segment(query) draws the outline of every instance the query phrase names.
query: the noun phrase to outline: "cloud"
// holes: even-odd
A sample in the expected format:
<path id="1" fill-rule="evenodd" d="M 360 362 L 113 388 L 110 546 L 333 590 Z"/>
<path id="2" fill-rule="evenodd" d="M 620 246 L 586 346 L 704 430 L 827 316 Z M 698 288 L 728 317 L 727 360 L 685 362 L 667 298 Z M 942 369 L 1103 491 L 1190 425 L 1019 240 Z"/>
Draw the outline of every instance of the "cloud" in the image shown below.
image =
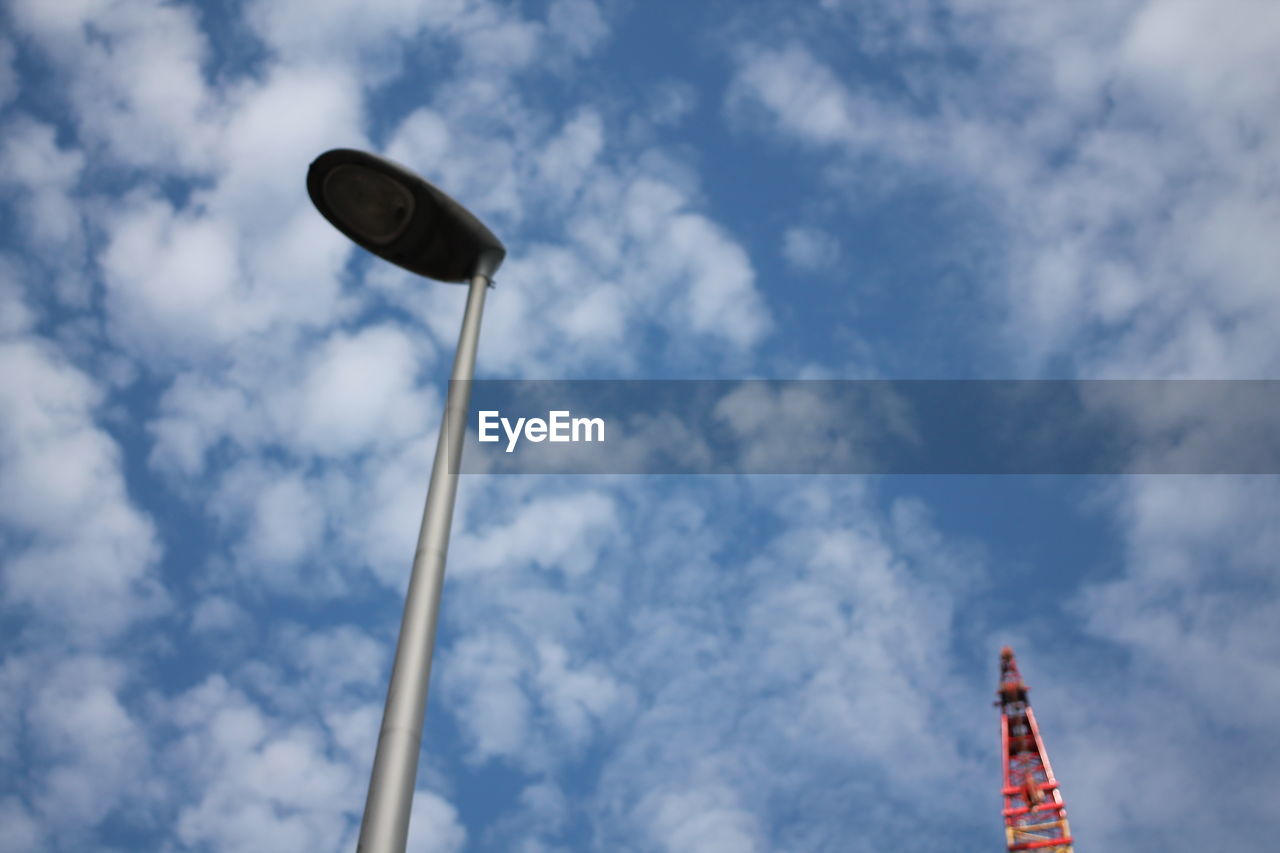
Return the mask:
<path id="1" fill-rule="evenodd" d="M 508 635 L 491 632 L 475 632 L 453 644 L 447 653 L 442 670 L 441 689 L 460 720 L 464 721 L 471 745 L 471 760 L 482 761 L 499 756 L 520 756 L 528 753 L 531 719 L 533 710 L 522 683 L 529 664 L 522 659 L 527 653 Z"/>
<path id="2" fill-rule="evenodd" d="M 766 337 L 772 324 L 747 253 L 733 237 L 694 204 L 695 190 L 630 157 L 618 167 L 611 163 L 618 145 L 597 111 L 580 110 L 549 131 L 511 92 L 471 81 L 442 89 L 434 105 L 409 115 L 393 135 L 387 149 L 400 162 L 427 167 L 447 191 L 466 201 L 504 236 L 511 251 L 485 312 L 482 362 L 488 370 L 527 376 L 559 375 L 574 365 L 596 364 L 609 371 L 635 371 L 645 328 L 661 326 L 672 341 L 694 341 L 740 360 Z M 372 278 L 393 300 L 415 312 L 441 341 L 454 339 L 460 294 L 445 288 L 408 285 L 406 277 L 390 269 L 373 272 Z M 548 234 L 526 237 L 520 223 L 534 210 L 563 214 L 564 223 Z M 473 133 L 468 128 L 492 126 L 496 116 L 507 116 L 500 132 Z M 620 346 L 619 335 L 633 343 Z"/>
<path id="3" fill-rule="evenodd" d="M 300 354 L 290 346 L 295 341 L 266 342 L 243 351 L 244 361 L 225 370 L 191 371 L 179 375 L 161 398 L 161 413 L 151 426 L 157 439 L 151 460 L 162 469 L 192 475 L 202 472 L 207 454 L 224 440 L 249 453 L 269 447 L 289 447 L 294 458 L 344 458 L 372 452 L 398 451 L 405 442 L 423 442 L 440 408 L 435 392 L 420 387 L 421 372 L 432 365 L 432 356 L 395 324 L 370 325 L 351 334 L 339 331 L 308 340 Z"/>
<path id="4" fill-rule="evenodd" d="M 9 185 L 26 191 L 30 196 L 20 223 L 29 239 L 35 241 L 37 249 L 47 250 L 55 246 L 63 247 L 78 236 L 80 215 L 78 208 L 69 197 L 84 170 L 85 158 L 80 151 L 58 146 L 52 126 L 22 116 L 13 120 L 0 153 L 0 176 Z"/>
<path id="5" fill-rule="evenodd" d="M 460 532 L 452 547 L 451 576 L 458 591 L 444 617 L 472 627 L 446 648 L 438 671 L 441 694 L 469 741 L 471 761 L 505 760 L 539 773 L 550 773 L 566 756 L 577 755 L 618 724 L 634 701 L 630 685 L 619 682 L 616 670 L 588 642 L 594 636 L 601 652 L 610 642 L 587 627 L 601 618 L 585 612 L 598 595 L 612 597 L 613 578 L 597 576 L 601 554 L 609 552 L 624 533 L 617 499 L 597 490 L 560 489 L 539 498 L 536 478 L 518 478 L 467 492 L 461 516 L 470 516 L 481 506 L 496 522 Z M 542 577 L 558 579 L 549 585 Z"/>
<path id="6" fill-rule="evenodd" d="M 208 633 L 231 632 L 244 627 L 250 621 L 247 613 L 231 599 L 220 595 L 213 595 L 199 601 L 193 609 L 191 617 L 191 629 L 195 634 Z"/>
<path id="7" fill-rule="evenodd" d="M 457 810 L 445 800 L 432 792 L 419 790 L 414 795 L 406 849 L 412 853 L 457 853 L 465 848 L 467 833 L 464 827 L 459 823 Z"/>
<path id="8" fill-rule="evenodd" d="M 693 479 L 671 487 L 618 478 L 606 487 L 627 510 L 596 543 L 591 573 L 567 576 L 565 586 L 541 580 L 542 549 L 523 550 L 506 523 L 481 527 L 454 542 L 454 567 L 467 567 L 487 551 L 507 553 L 501 570 L 453 572 L 445 624 L 466 628 L 448 643 L 439 669 L 442 699 L 467 737 L 472 761 L 511 764 L 537 779 L 586 769 L 589 775 L 568 783 L 608 846 L 701 849 L 719 840 L 736 849 L 768 849 L 789 844 L 798 830 L 784 815 L 802 814 L 813 831 L 805 849 L 820 849 L 865 831 L 869 849 L 885 839 L 848 810 L 858 784 L 878 785 L 878 797 L 911 802 L 915 791 L 957 785 L 976 770 L 968 756 L 985 735 L 947 709 L 985 702 L 951 670 L 957 611 L 978 577 L 971 556 L 940 539 L 920 506 L 903 503 L 883 517 L 859 485 L 761 479 L 756 490 Z M 565 507 L 563 523 L 575 517 L 572 478 L 504 478 L 469 495 L 466 514 L 535 516 L 538 505 Z M 740 516 L 771 533 L 747 547 L 736 525 L 721 522 Z M 816 803 L 805 793 L 832 784 L 844 795 Z M 583 743 L 591 746 L 590 768 L 577 763 Z M 558 522 L 547 518 L 535 529 L 555 532 Z"/>
<path id="9" fill-rule="evenodd" d="M 243 466 L 228 473 L 223 479 L 220 499 L 232 508 L 246 507 L 250 510 L 241 522 L 246 526 L 238 559 L 251 572 L 294 566 L 321 547 L 324 540 L 325 515 L 323 506 L 310 485 L 298 474 Z M 291 586 L 298 578 L 290 571 L 281 580 Z"/>
<path id="10" fill-rule="evenodd" d="M 603 16 L 599 7 L 593 0 L 554 0 L 548 8 L 547 19 L 550 30 L 562 39 L 577 55 L 584 56 L 590 54 L 609 33 L 609 27 Z"/>
<path id="11" fill-rule="evenodd" d="M 35 853 L 43 848 L 43 832 L 35 819 L 17 797 L 6 797 L 0 800 L 0 819 L 6 827 L 8 848 L 16 853 Z"/>
<path id="12" fill-rule="evenodd" d="M 846 190 L 869 158 L 905 190 L 919 165 L 940 193 L 993 218 L 986 234 L 1001 256 L 999 275 L 982 268 L 986 295 L 1006 312 L 1005 363 L 1038 371 L 1051 363 L 1083 376 L 1240 378 L 1273 375 L 1279 354 L 1270 335 L 1280 303 L 1262 280 L 1275 265 L 1275 241 L 1266 236 L 1280 220 L 1280 192 L 1260 176 L 1274 171 L 1280 125 L 1269 108 L 1277 87 L 1273 75 L 1259 74 L 1280 19 L 1251 0 L 1221 4 L 1208 11 L 1196 4 L 1167 0 L 1028 12 L 1005 2 L 951 3 L 931 37 L 976 59 L 971 68 L 926 65 L 913 76 L 916 100 L 899 99 L 849 73 L 816 41 L 776 43 L 739 53 L 730 114 L 823 156 L 817 163 Z M 1125 549 L 1122 561 L 1071 598 L 1068 611 L 1081 619 L 1086 637 L 1060 645 L 1065 657 L 1049 682 L 1038 681 L 1037 704 L 1056 724 L 1049 737 L 1081 845 L 1256 846 L 1260 825 L 1220 790 L 1242 775 L 1265 781 L 1272 772 L 1254 759 L 1274 738 L 1274 725 L 1253 711 L 1276 703 L 1275 650 L 1267 632 L 1280 598 L 1262 556 L 1272 543 L 1273 488 L 1260 478 L 1129 478 L 1100 488 L 1092 500 L 1112 514 Z M 1152 727 L 1138 733 L 1110 718 L 1112 707 L 1164 709 Z M 1117 799 L 1127 768 L 1140 766 L 1153 782 Z"/>
<path id="13" fill-rule="evenodd" d="M 210 129 L 220 170 L 209 188 L 196 192 L 190 204 L 176 205 L 151 187 L 137 190 L 105 226 L 108 241 L 99 259 L 103 270 L 111 335 L 118 347 L 147 358 L 155 369 L 221 357 L 231 342 L 259 334 L 289 335 L 293 329 L 327 325 L 352 309 L 342 298 L 338 275 L 349 249 L 312 210 L 304 194 L 300 166 L 329 144 L 358 144 L 359 97 L 349 79 L 326 69 L 285 69 L 269 74 L 261 83 L 244 83 L 230 90 L 228 109 Z"/>
<path id="14" fill-rule="evenodd" d="M 591 0 L 556 0 L 547 9 L 546 20 L 524 18 L 504 4 L 474 0 L 395 0 L 373 6 L 348 0 L 328 0 L 322 6 L 290 0 L 286 2 L 253 2 L 245 12 L 254 31 L 280 60 L 287 64 L 320 56 L 358 70 L 371 86 L 396 78 L 405 63 L 445 47 L 457 49 L 459 66 L 477 76 L 502 76 L 527 69 L 539 60 L 549 65 L 566 66 L 560 53 L 567 50 L 569 59 L 591 55 L 610 31 L 596 3 Z"/>
<path id="15" fill-rule="evenodd" d="M 0 39 L 0 107 L 6 106 L 17 96 L 19 89 L 17 73 L 14 67 L 16 56 L 16 51 L 12 42 L 8 39 Z"/>
<path id="16" fill-rule="evenodd" d="M 8 340 L 30 330 L 35 320 L 35 315 L 24 299 L 16 277 L 12 275 L 12 267 L 8 259 L 0 255 L 0 339 Z"/>
<path id="17" fill-rule="evenodd" d="M 14 821 L 15 833 L 5 842 L 17 850 L 85 845 L 92 836 L 92 829 L 110 813 L 145 807 L 153 793 L 148 782 L 153 768 L 152 755 L 143 721 L 125 705 L 124 692 L 130 675 L 122 662 L 94 654 L 51 655 L 48 649 L 7 654 L 0 675 L 6 688 L 0 711 L 14 734 L 17 749 L 0 748 L 0 761 L 10 779 L 20 774 L 26 779 L 20 798 L 6 798 L 0 806 Z M 121 767 L 131 767 L 134 773 L 121 777 Z"/>
<path id="18" fill-rule="evenodd" d="M 1256 0 L 1235 0 L 1212 12 L 1189 0 L 1166 0 L 1139 6 L 1119 49 L 1123 68 L 1156 96 L 1164 95 L 1215 119 L 1234 117 L 1254 124 L 1275 125 L 1268 117 L 1249 115 L 1257 105 L 1275 96 L 1280 86 L 1267 75 L 1257 75 L 1257 62 L 1268 54 L 1272 40 L 1280 30 L 1280 15 L 1272 5 Z M 1204 130 L 1213 136 L 1227 129 L 1215 122 Z M 1234 148 L 1240 141 L 1225 137 L 1221 141 Z"/>
<path id="19" fill-rule="evenodd" d="M 652 812 L 649 835 L 663 850 L 681 853 L 700 851 L 715 853 L 749 852 L 764 849 L 757 817 L 741 805 L 733 791 L 714 786 L 665 793 L 645 800 L 640 808 Z"/>
<path id="20" fill-rule="evenodd" d="M 84 2 L 53 10 L 44 3 L 23 0 L 10 5 L 10 16 L 18 31 L 31 38 L 52 60 L 66 87 L 66 98 L 82 144 L 123 165 L 169 171 L 208 168 L 212 145 L 207 121 L 216 108 L 207 88 L 201 67 L 209 50 L 193 8 L 144 0 L 120 4 Z"/>
<path id="21" fill-rule="evenodd" d="M 840 260 L 840 249 L 838 241 L 830 234 L 817 227 L 789 227 L 783 234 L 783 254 L 787 261 L 799 271 L 812 273 L 830 270 Z"/>
<path id="22" fill-rule="evenodd" d="M 612 677 L 607 669 L 597 664 L 575 666 L 571 663 L 569 650 L 558 644 L 544 642 L 539 644 L 537 651 L 540 666 L 536 679 L 542 702 L 557 726 L 570 742 L 579 745 L 588 741 L 595 733 L 593 722 L 610 714 L 621 705 L 629 704 L 629 692 Z"/>
<path id="23" fill-rule="evenodd" d="M 401 329 L 391 326 L 367 327 L 351 337 L 340 333 L 332 336 L 317 353 L 301 385 L 291 417 L 292 445 L 319 455 L 342 455 L 424 436 L 437 403 L 415 385 L 423 364 L 420 352 Z"/>
<path id="24" fill-rule="evenodd" d="M 33 798 L 36 808 L 47 818 L 59 813 L 70 827 L 84 828 L 100 822 L 120 801 L 130 795 L 130 785 L 120 786 L 110 780 L 116 769 L 130 764 L 146 769 L 149 763 L 146 739 L 139 721 L 131 717 L 118 696 L 125 676 L 122 667 L 101 659 L 82 657 L 60 661 L 36 689 L 27 711 L 27 723 L 33 730 L 33 746 L 47 757 L 43 791 Z"/>
<path id="25" fill-rule="evenodd" d="M 19 116 L 7 122 L 5 140 L 0 149 L 0 189 L 13 196 L 21 211 L 16 223 L 25 243 L 24 264 L 32 264 L 36 257 L 54 272 L 53 289 L 59 298 L 78 308 L 86 308 L 89 296 L 83 268 L 87 258 L 83 201 L 75 196 L 85 165 L 83 152 L 58 145 L 54 127 L 25 116 Z"/>
<path id="26" fill-rule="evenodd" d="M 992 218 L 990 228 L 1003 247 L 1003 275 L 989 276 L 986 290 L 1007 313 L 1007 349 L 1032 366 L 1069 351 L 1075 338 L 1091 341 L 1068 357 L 1087 375 L 1196 376 L 1258 375 L 1277 360 L 1276 350 L 1262 338 L 1276 305 L 1265 293 L 1257 271 L 1271 267 L 1273 244 L 1254 229 L 1280 218 L 1280 195 L 1250 177 L 1269 167 L 1279 126 L 1264 107 L 1275 86 L 1255 70 L 1264 62 L 1260 40 L 1277 25 L 1274 14 L 1259 14 L 1252 0 L 1216 8 L 1209 27 L 1192 4 L 1169 2 L 1112 6 L 1096 15 L 1023 14 L 1003 3 L 956 4 L 951 23 L 937 35 L 945 43 L 987 60 L 968 73 L 928 64 L 912 78 L 921 95 L 917 102 L 892 98 L 879 88 L 842 79 L 835 66 L 799 41 L 740 49 L 728 104 L 731 113 L 792 141 L 827 152 L 840 186 L 878 191 L 853 195 L 855 206 L 924 181 L 966 196 L 966 205 Z M 1243 26 L 1256 35 L 1236 41 L 1230 34 Z"/>
<path id="27" fill-rule="evenodd" d="M 218 344 L 223 345 L 256 322 L 254 314 L 248 307 L 233 235 L 224 223 L 178 213 L 165 201 L 151 199 L 137 203 L 115 222 L 102 262 L 108 289 L 109 309 L 120 338 L 148 342 L 168 356 L 192 349 L 208 351 Z"/>
<path id="28" fill-rule="evenodd" d="M 778 326 L 751 233 L 716 208 L 718 173 L 699 175 L 666 135 L 691 130 L 702 81 L 667 79 L 634 102 L 618 98 L 599 56 L 616 26 L 594 2 L 557 0 L 540 16 L 490 2 L 248 3 L 243 20 L 182 4 L 70 4 L 11 3 L 13 31 L 58 83 L 39 120 L 9 104 L 0 172 L 23 242 L 0 259 L 0 424 L 5 601 L 19 625 L 21 648 L 0 662 L 0 752 L 19 792 L 0 799 L 10 846 L 101 846 L 122 826 L 158 843 L 218 850 L 351 848 L 374 741 L 395 602 L 410 560 L 463 290 L 412 281 L 352 248 L 311 210 L 301 182 L 306 163 L 327 146 L 374 147 L 422 171 L 489 221 L 513 250 L 488 304 L 480 369 L 515 376 L 721 375 L 760 370 Z M 618 849 L 881 849 L 899 842 L 903 814 L 976 837 L 991 823 L 972 780 L 988 777 L 989 721 L 956 709 L 988 707 L 967 650 L 989 633 L 978 598 L 986 568 L 936 529 L 925 510 L 860 482 L 529 478 L 465 479 L 440 644 L 437 698 L 459 735 L 416 796 L 413 849 L 553 849 L 582 841 Z M 1261 4 L 1126 3 L 1030 12 L 1002 0 L 967 0 L 945 6 L 823 3 L 810 21 L 858 25 L 833 54 L 795 25 L 731 52 L 730 121 L 799 153 L 848 212 L 924 185 L 953 202 L 999 259 L 977 294 L 1003 311 L 1009 365 L 1035 372 L 1061 353 L 1080 375 L 1269 375 L 1274 369 L 1274 78 L 1262 74 L 1275 19 Z M 1101 678 L 1065 650 L 1057 681 L 1039 689 L 1080 833 L 1100 846 L 1156 815 L 1204 846 L 1253 841 L 1224 780 L 1246 771 L 1266 789 L 1267 709 L 1275 704 L 1270 486 L 1135 484 L 1106 505 L 1125 523 L 1126 562 L 1073 600 L 1088 641 L 1133 657 Z M 831 203 L 782 237 L 783 258 L 815 273 L 839 260 Z M 494 778 L 491 826 L 467 833 L 473 805 L 443 790 Z M 1137 735 L 1080 697 L 1102 695 L 1125 707 L 1169 711 Z M 884 80 L 843 65 L 853 50 L 894 66 Z M 1132 766 L 1152 767 L 1156 781 L 1117 803 Z M 1204 760 L 1203 732 L 1227 745 L 1218 764 Z M 59 306 L 46 299 L 45 266 L 59 272 Z M 0 45 L 0 101 L 7 68 L 24 68 Z M 65 826 L 49 817 L 58 800 L 72 804 Z"/>
<path id="29" fill-rule="evenodd" d="M 276 849 L 298 850 L 315 848 L 347 835 L 352 804 L 358 802 L 359 783 L 351 768 L 326 758 L 322 735 L 309 725 L 284 725 L 270 718 L 222 679 L 215 676 L 173 700 L 170 715 L 183 730 L 163 760 L 171 771 L 177 771 L 195 787 L 194 795 L 177 810 L 174 835 L 185 845 L 203 845 L 225 851 L 257 849 L 264 841 Z"/>
<path id="30" fill-rule="evenodd" d="M 464 573 L 479 571 L 509 571 L 528 564 L 573 577 L 591 570 L 603 541 L 620 524 L 618 509 L 612 496 L 593 490 L 538 498 L 531 495 L 515 507 L 512 518 L 493 521 L 476 529 L 462 532 L 458 542 L 464 557 L 457 565 L 457 571 Z"/>
<path id="31" fill-rule="evenodd" d="M 340 240 L 320 241 L 319 235 L 329 236 L 332 229 L 314 214 L 304 190 L 305 164 L 330 147 L 360 147 L 366 138 L 362 129 L 366 107 L 357 79 L 340 68 L 315 63 L 296 65 L 273 65 L 261 77 L 240 80 L 222 90 L 227 103 L 217 127 L 217 181 L 195 200 L 231 221 L 252 255 L 268 251 L 278 255 L 289 249 L 287 264 L 280 264 L 279 272 L 286 273 L 289 265 L 304 265 L 303 270 L 313 270 L 318 262 L 333 263 L 335 251 L 314 252 L 315 244 L 327 242 L 346 248 Z M 309 231 L 307 246 L 280 246 L 280 235 L 299 227 L 292 220 L 304 211 L 308 223 L 316 221 L 325 227 Z M 307 249 L 318 258 L 310 264 Z"/>
<path id="32" fill-rule="evenodd" d="M 1271 785 L 1277 772 L 1263 759 L 1274 736 L 1274 720 L 1264 711 L 1278 701 L 1280 684 L 1274 626 L 1280 599 L 1270 560 L 1276 543 L 1270 519 L 1280 498 L 1270 477 L 1133 477 L 1112 484 L 1104 500 L 1120 522 L 1124 544 L 1123 570 L 1085 586 L 1072 600 L 1070 610 L 1080 618 L 1091 643 L 1066 649 L 1067 658 L 1051 679 L 1037 679 L 1037 707 L 1053 708 L 1055 765 L 1064 780 L 1077 838 L 1095 844 L 1139 833 L 1154 850 L 1163 844 L 1256 846 L 1256 832 L 1269 832 L 1275 822 L 1250 816 L 1248 807 L 1224 789 L 1226 780 L 1243 776 Z M 1105 709 L 1116 706 L 1162 709 L 1140 733 L 1110 720 Z M 1112 792 L 1123 786 L 1124 768 L 1141 764 L 1154 780 L 1117 804 Z M 1096 658 L 1120 648 L 1128 664 L 1114 667 Z M 1231 738 L 1219 738 L 1215 732 L 1230 730 Z"/>
<path id="33" fill-rule="evenodd" d="M 0 355 L 6 366 L 0 379 L 0 476 L 6 484 L 0 496 L 0 522 L 7 534 L 4 582 L 6 604 L 34 614 L 71 640 L 118 633 L 136 620 L 163 610 L 167 602 L 154 571 L 161 551 L 151 520 L 130 502 L 123 475 L 120 448 L 94 420 L 103 393 L 91 380 L 43 342 L 25 336 L 0 342 Z"/>

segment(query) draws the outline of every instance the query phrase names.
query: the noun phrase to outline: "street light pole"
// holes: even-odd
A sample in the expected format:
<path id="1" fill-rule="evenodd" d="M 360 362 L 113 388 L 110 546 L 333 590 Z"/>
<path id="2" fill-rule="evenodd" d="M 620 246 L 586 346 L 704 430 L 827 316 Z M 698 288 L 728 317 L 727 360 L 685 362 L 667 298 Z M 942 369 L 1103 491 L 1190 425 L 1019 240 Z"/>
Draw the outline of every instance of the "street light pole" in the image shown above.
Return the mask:
<path id="1" fill-rule="evenodd" d="M 505 246 L 475 216 L 437 187 L 401 165 L 363 151 L 336 148 L 319 156 L 308 169 L 307 192 L 321 214 L 342 233 L 369 251 L 416 274 L 439 281 L 470 284 L 409 584 L 357 848 L 358 853 L 404 853 L 416 779 L 447 552 L 486 288 L 506 255 Z"/>
<path id="2" fill-rule="evenodd" d="M 458 469 L 466 423 L 481 319 L 488 282 L 486 275 L 476 274 L 471 281 L 406 598 L 404 611 L 357 849 L 359 853 L 401 853 L 405 849 L 418 762 L 448 543 L 458 480 Z"/>

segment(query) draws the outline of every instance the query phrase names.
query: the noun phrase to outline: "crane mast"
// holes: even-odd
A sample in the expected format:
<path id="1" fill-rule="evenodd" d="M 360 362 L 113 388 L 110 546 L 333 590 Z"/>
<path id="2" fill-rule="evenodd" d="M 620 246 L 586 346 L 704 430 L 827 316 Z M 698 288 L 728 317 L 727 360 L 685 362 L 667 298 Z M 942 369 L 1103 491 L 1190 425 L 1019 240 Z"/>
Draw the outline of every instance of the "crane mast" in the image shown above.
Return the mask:
<path id="1" fill-rule="evenodd" d="M 1028 690 L 1020 675 L 1012 649 L 1006 646 L 1000 652 L 1001 672 L 996 704 L 1000 709 L 1001 752 L 1003 771 L 1003 792 L 1006 838 L 1009 851 L 1036 850 L 1048 853 L 1074 853 L 1064 801 L 1027 696 Z"/>

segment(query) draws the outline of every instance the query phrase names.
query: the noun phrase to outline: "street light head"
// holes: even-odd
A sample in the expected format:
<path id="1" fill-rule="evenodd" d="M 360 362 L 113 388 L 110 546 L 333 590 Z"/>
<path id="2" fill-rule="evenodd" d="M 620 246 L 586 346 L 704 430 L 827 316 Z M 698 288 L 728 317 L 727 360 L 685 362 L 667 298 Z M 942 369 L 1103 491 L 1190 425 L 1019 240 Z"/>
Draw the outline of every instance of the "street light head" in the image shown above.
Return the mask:
<path id="1" fill-rule="evenodd" d="M 411 220 L 415 205 L 413 195 L 405 187 L 378 171 L 356 164 L 344 164 L 331 169 L 324 178 L 322 185 L 322 195 L 329 209 L 353 232 L 367 241 L 380 246 L 389 244 L 401 235 Z"/>
<path id="2" fill-rule="evenodd" d="M 340 231 L 363 248 L 406 269 L 429 278 L 450 282 L 466 282 L 477 273 L 491 279 L 505 256 L 505 247 L 476 217 L 437 187 L 400 165 L 368 153 L 349 149 L 334 149 L 319 156 L 311 165 L 307 177 L 308 194 L 321 214 Z"/>

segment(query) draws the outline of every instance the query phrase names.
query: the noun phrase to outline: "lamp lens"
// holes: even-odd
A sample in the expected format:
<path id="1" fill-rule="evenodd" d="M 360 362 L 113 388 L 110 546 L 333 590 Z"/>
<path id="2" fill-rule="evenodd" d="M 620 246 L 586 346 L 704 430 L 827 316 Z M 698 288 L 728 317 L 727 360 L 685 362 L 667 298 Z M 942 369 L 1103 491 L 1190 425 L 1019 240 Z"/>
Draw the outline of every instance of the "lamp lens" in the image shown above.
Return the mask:
<path id="1" fill-rule="evenodd" d="M 410 222 L 414 208 L 414 199 L 409 190 L 393 179 L 377 171 L 360 165 L 344 164 L 333 168 L 323 180 L 323 196 L 333 214 L 356 235 L 369 243 L 384 245 L 396 239 Z"/>

